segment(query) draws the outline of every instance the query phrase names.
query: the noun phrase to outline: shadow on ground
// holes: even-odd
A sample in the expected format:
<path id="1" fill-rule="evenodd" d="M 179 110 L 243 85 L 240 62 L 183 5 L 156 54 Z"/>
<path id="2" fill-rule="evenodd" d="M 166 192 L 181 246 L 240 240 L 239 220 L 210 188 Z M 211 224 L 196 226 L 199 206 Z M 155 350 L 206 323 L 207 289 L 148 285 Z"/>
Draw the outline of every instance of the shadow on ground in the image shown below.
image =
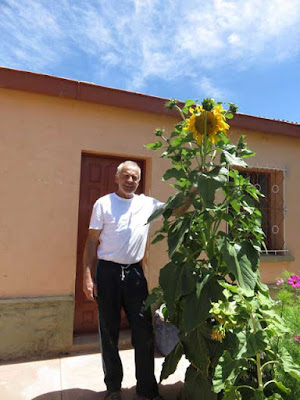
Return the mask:
<path id="1" fill-rule="evenodd" d="M 35 397 L 31 400 L 103 400 L 107 393 L 106 391 L 102 392 L 96 392 L 91 390 L 76 388 L 70 389 L 59 391 L 46 393 L 37 397 Z M 122 390 L 122 395 L 124 400 L 132 399 L 135 393 L 135 387 L 128 389 Z"/>
<path id="2" fill-rule="evenodd" d="M 33 398 L 32 400 L 103 400 L 107 392 L 97 392 L 90 390 L 86 389 L 74 388 L 75 389 L 70 389 L 59 391 L 46 393 Z M 178 382 L 168 385 L 160 385 L 159 389 L 161 394 L 165 400 L 177 400 L 182 386 L 182 382 Z M 131 388 L 122 389 L 122 400 L 133 400 L 135 397 L 135 386 Z"/>

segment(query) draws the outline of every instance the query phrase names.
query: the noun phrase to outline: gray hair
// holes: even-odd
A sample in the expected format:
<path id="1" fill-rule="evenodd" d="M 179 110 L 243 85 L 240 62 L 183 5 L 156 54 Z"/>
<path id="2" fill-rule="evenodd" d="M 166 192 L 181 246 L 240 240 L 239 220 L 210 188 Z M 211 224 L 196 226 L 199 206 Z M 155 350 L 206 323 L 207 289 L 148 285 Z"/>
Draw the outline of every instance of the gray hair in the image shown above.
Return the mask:
<path id="1" fill-rule="evenodd" d="M 124 166 L 129 165 L 136 167 L 138 169 L 139 177 L 140 180 L 141 176 L 141 169 L 137 163 L 133 161 L 129 160 L 122 162 L 117 168 L 117 170 L 116 175 L 119 176 Z"/>

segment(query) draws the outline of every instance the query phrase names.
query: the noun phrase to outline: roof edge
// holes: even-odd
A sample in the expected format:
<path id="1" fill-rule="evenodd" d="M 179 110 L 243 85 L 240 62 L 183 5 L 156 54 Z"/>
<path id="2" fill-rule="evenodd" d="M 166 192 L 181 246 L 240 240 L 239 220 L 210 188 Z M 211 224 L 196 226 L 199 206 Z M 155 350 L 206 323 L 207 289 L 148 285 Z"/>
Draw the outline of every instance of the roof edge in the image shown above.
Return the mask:
<path id="1" fill-rule="evenodd" d="M 26 71 L 0 67 L 0 88 L 10 89 L 47 95 L 57 97 L 101 104 L 113 106 L 164 115 L 176 117 L 178 113 L 165 107 L 165 103 L 168 99 L 98 85 L 91 83 Z M 300 124 L 296 123 L 275 120 L 238 113 L 229 123 L 233 127 L 250 130 L 261 131 L 269 133 L 289 136 L 300 137 Z"/>
<path id="2" fill-rule="evenodd" d="M 98 85 L 92 83 L 79 81 L 58 77 L 26 71 L 0 67 L 0 88 L 10 89 L 47 95 L 57 97 L 95 103 L 114 106 L 159 114 L 172 115 L 175 117 L 179 114 L 171 110 L 166 109 L 164 105 L 167 99 L 152 96 Z"/>

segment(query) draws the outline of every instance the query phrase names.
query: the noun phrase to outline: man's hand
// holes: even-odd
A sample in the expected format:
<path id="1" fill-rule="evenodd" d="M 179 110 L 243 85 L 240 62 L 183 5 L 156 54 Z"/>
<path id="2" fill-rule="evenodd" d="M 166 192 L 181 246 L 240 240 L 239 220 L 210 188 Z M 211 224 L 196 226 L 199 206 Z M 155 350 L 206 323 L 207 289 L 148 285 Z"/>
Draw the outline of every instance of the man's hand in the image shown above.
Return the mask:
<path id="1" fill-rule="evenodd" d="M 85 294 L 88 300 L 95 301 L 94 294 L 94 286 L 95 286 L 91 278 L 90 279 L 86 278 L 83 282 L 83 291 Z"/>
<path id="2" fill-rule="evenodd" d="M 96 261 L 96 255 L 97 247 L 99 243 L 99 236 L 101 231 L 99 230 L 89 229 L 88 236 L 85 245 L 83 260 L 83 290 L 88 300 L 95 301 L 96 288 L 93 282 L 91 274 L 92 268 Z"/>
<path id="3" fill-rule="evenodd" d="M 176 216 L 181 216 L 188 210 L 191 205 L 192 201 L 191 196 L 193 197 L 196 195 L 197 191 L 197 187 L 193 186 L 192 185 L 189 192 L 190 196 L 186 196 L 183 200 L 183 204 L 177 208 L 173 210 L 173 215 Z"/>

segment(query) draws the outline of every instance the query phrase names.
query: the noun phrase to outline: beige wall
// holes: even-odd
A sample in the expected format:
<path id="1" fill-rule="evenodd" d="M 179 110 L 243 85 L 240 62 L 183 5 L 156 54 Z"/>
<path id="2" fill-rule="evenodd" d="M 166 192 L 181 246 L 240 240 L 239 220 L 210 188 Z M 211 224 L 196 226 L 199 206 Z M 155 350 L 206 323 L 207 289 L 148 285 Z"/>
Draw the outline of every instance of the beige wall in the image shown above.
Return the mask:
<path id="1" fill-rule="evenodd" d="M 298 201 L 300 194 L 300 171 L 299 167 L 300 147 L 300 142 L 299 138 L 278 135 L 274 135 L 260 132 L 243 131 L 238 131 L 234 133 L 234 137 L 238 138 L 241 134 L 246 134 L 246 140 L 250 148 L 256 152 L 256 156 L 247 160 L 248 164 L 253 167 L 270 168 L 285 169 L 284 193 L 286 211 L 284 216 L 285 218 L 285 238 L 286 248 L 294 260 L 292 261 L 282 261 L 286 257 L 270 257 L 273 262 L 267 262 L 265 257 L 262 259 L 260 271 L 261 275 L 263 281 L 270 284 L 274 283 L 277 278 L 283 270 L 286 270 L 300 274 L 300 248 L 298 239 L 299 219 L 299 212 Z"/>
<path id="2" fill-rule="evenodd" d="M 74 295 L 74 288 L 76 261 L 77 228 L 81 151 L 87 151 L 148 159 L 147 192 L 157 198 L 165 200 L 172 191 L 160 178 L 168 164 L 167 160 L 159 160 L 159 154 L 145 149 L 143 145 L 155 139 L 153 132 L 156 126 L 171 128 L 175 120 L 168 117 L 82 102 L 2 89 L 0 93 L 1 131 L 1 198 L 0 233 L 1 268 L 0 294 L 5 298 L 13 297 L 67 295 Z M 230 134 L 235 142 L 241 134 L 246 133 L 249 146 L 257 152 L 257 156 L 249 160 L 249 164 L 253 166 L 287 168 L 286 181 L 285 180 L 287 210 L 285 222 L 287 247 L 296 260 L 300 259 L 297 237 L 298 219 L 297 201 L 300 189 L 300 173 L 297 164 L 300 151 L 300 142 L 298 138 L 254 132 L 237 131 Z M 152 275 L 150 271 L 159 267 L 158 256 L 161 247 L 157 245 L 152 248 L 148 261 L 148 275 L 150 287 L 156 283 L 157 271 Z M 279 267 L 276 262 L 262 267 L 262 276 L 272 283 Z M 290 269 L 300 269 L 295 262 L 286 265 Z"/>
<path id="3" fill-rule="evenodd" d="M 6 90 L 1 90 L 0 104 L 1 116 L 1 206 L 2 212 L 0 218 L 1 274 L 0 289 L 1 297 L 46 296 L 74 294 L 75 277 L 81 152 L 86 151 L 116 155 L 148 158 L 152 155 L 150 151 L 143 148 L 144 144 L 153 140 L 153 130 L 158 125 L 168 125 L 170 121 L 165 117 L 81 102 Z M 148 176 L 148 193 L 165 200 L 169 188 L 154 177 L 161 176 L 160 163 L 153 163 L 151 172 Z"/>
<path id="4" fill-rule="evenodd" d="M 0 297 L 4 299 L 34 297 L 74 296 L 75 286 L 78 214 L 81 152 L 83 151 L 147 159 L 146 193 L 165 201 L 172 192 L 171 188 L 160 179 L 168 164 L 167 160 L 161 160 L 158 154 L 144 148 L 144 144 L 155 140 L 153 132 L 156 127 L 172 128 L 175 120 L 170 117 L 90 103 L 16 91 L 0 89 L 0 152 L 1 196 L 0 231 Z M 300 152 L 300 139 L 257 132 L 236 132 L 232 133 L 233 142 L 237 140 L 240 134 L 247 133 L 247 142 L 258 155 L 249 162 L 254 166 L 287 168 L 286 186 L 286 239 L 287 247 L 297 262 L 264 262 L 261 269 L 263 280 L 268 283 L 273 283 L 282 268 L 299 272 L 300 253 L 297 236 L 298 220 L 297 200 L 300 194 L 298 159 Z M 148 251 L 145 268 L 150 288 L 156 285 L 160 268 L 166 260 L 164 244 L 157 244 Z M 1 302 L 0 311 L 6 303 Z"/>

